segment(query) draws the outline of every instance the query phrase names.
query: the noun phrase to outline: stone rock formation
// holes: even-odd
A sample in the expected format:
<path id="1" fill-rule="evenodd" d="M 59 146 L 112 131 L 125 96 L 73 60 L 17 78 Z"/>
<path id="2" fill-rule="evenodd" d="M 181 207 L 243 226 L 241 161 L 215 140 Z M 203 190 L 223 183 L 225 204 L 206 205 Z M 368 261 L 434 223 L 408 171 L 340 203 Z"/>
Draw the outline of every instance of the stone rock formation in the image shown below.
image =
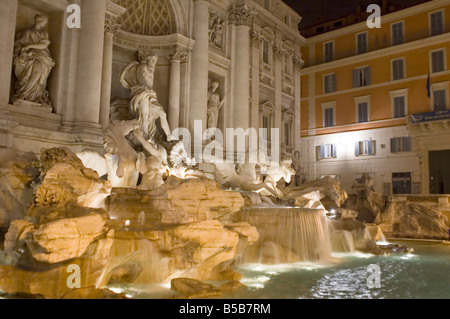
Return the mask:
<path id="1" fill-rule="evenodd" d="M 36 158 L 33 154 L 25 154 L 24 155 L 15 159 L 6 162 L 0 163 L 0 228 L 8 228 L 12 220 L 21 219 L 25 216 L 27 207 L 33 200 L 33 190 L 30 186 L 35 179 L 39 176 L 39 172 L 32 165 Z"/>
<path id="2" fill-rule="evenodd" d="M 362 223 L 358 221 L 353 218 L 343 218 L 341 219 L 337 219 L 331 220 L 332 233 L 335 232 L 347 232 L 351 234 L 352 240 L 354 246 L 354 250 L 359 251 L 365 253 L 369 253 L 377 255 L 382 255 L 384 251 L 380 249 L 372 237 L 367 227 Z M 333 234 L 332 236 L 331 236 L 333 241 Z"/>
<path id="3" fill-rule="evenodd" d="M 346 207 L 353 210 L 358 211 L 359 215 L 358 220 L 365 222 L 373 223 L 377 215 L 385 209 L 386 201 L 381 194 L 377 193 L 374 189 L 374 182 L 372 178 L 367 174 L 363 174 L 360 180 L 356 181 L 352 187 L 355 194 L 346 202 Z"/>
<path id="4" fill-rule="evenodd" d="M 107 232 L 104 228 L 107 220 L 100 214 L 91 214 L 76 218 L 71 218 L 56 220 L 40 226 L 34 229 L 28 229 L 26 242 L 31 253 L 34 259 L 39 262 L 52 263 L 57 263 L 74 258 L 80 257 L 86 250 L 89 245 L 96 239 Z"/>
<path id="5" fill-rule="evenodd" d="M 258 233 L 255 228 L 246 223 L 227 224 L 218 220 L 242 209 L 245 201 L 239 193 L 222 190 L 217 183 L 209 180 L 182 180 L 172 177 L 163 185 L 152 192 L 127 189 L 122 195 L 132 195 L 129 202 L 121 202 L 126 207 L 145 207 L 151 215 L 160 216 L 155 220 L 141 212 L 138 216 L 144 216 L 138 225 L 131 223 L 124 224 L 120 219 L 112 220 L 106 211 L 100 207 L 109 190 L 109 182 L 100 180 L 97 173 L 84 167 L 76 155 L 65 149 L 43 150 L 40 160 L 35 162 L 37 181 L 35 196 L 25 214 L 12 222 L 5 237 L 5 250 L 2 255 L 7 264 L 0 266 L 0 290 L 9 294 L 23 294 L 48 298 L 91 298 L 102 297 L 123 298 L 103 289 L 111 282 L 150 283 L 164 282 L 176 277 L 185 277 L 198 280 L 238 280 L 241 276 L 233 270 L 234 261 L 247 246 L 257 241 Z M 73 265 L 79 267 L 80 287 L 71 288 L 68 283 Z M 26 190 L 34 175 L 25 177 L 19 186 Z M 9 181 L 15 181 L 13 174 L 4 174 Z M 109 201 L 109 209 L 113 208 L 116 198 Z M 29 159 L 20 171 L 32 163 Z"/>
<path id="6" fill-rule="evenodd" d="M 391 198 L 389 201 L 385 210 L 377 215 L 375 223 L 380 226 L 387 237 L 405 238 L 438 239 L 447 239 L 449 229 L 447 217 L 440 211 L 434 208 L 421 204 L 406 202 L 397 202 Z"/>
<path id="7" fill-rule="evenodd" d="M 201 180 L 197 179 L 183 180 L 173 177 L 171 177 L 165 184 L 155 190 L 150 192 L 134 190 L 118 189 L 113 189 L 111 197 L 109 201 L 109 214 L 115 218 L 126 220 L 136 220 L 139 214 L 144 211 L 146 215 L 146 220 L 150 220 L 159 221 L 163 223 L 189 223 L 212 219 L 219 219 L 231 213 L 239 211 L 244 205 L 244 198 L 237 192 L 231 192 L 221 189 L 218 183 L 207 179 Z"/>
<path id="8" fill-rule="evenodd" d="M 82 207 L 97 208 L 103 208 L 106 197 L 110 194 L 111 186 L 109 182 L 101 180 L 98 175 L 94 170 L 86 168 L 76 154 L 67 149 L 61 148 L 55 148 L 41 151 L 41 159 L 36 164 L 41 171 L 42 181 L 36 188 L 35 206 L 39 207 L 46 206 L 54 206 L 63 207 L 71 205 L 77 205 Z"/>
<path id="9" fill-rule="evenodd" d="M 302 205 L 311 206 L 310 208 L 319 208 L 321 203 L 328 210 L 341 207 L 348 197 L 346 190 L 342 189 L 340 183 L 331 177 L 327 176 L 319 180 L 308 182 L 299 186 L 286 188 L 284 192 L 286 199 L 293 199 L 297 201 L 298 206 L 303 207 Z"/>

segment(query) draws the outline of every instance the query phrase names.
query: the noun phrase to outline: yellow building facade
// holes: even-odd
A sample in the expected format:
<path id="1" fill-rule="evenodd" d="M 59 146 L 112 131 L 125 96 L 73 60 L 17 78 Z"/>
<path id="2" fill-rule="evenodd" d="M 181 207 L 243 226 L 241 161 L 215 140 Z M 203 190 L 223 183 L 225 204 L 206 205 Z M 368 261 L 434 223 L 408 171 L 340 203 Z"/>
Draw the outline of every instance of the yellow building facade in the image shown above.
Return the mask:
<path id="1" fill-rule="evenodd" d="M 353 184 L 364 172 L 374 179 L 376 190 L 385 194 L 450 194 L 450 111 L 449 94 L 450 72 L 448 66 L 450 59 L 450 2 L 445 0 L 434 0 L 381 16 L 381 27 L 371 29 L 365 21 L 310 37 L 302 49 L 302 56 L 305 61 L 305 67 L 302 71 L 301 128 L 301 158 L 305 177 L 310 180 L 329 175 L 335 176 L 349 193 Z"/>

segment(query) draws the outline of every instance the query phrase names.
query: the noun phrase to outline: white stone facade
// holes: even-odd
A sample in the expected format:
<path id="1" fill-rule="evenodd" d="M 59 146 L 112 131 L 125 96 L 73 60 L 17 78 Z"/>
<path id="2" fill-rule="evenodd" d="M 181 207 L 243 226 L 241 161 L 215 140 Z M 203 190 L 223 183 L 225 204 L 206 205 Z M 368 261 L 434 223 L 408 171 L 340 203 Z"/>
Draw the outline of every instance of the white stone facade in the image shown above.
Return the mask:
<path id="1" fill-rule="evenodd" d="M 2 43 L 0 77 L 0 148 L 11 148 L 20 152 L 39 152 L 41 148 L 68 146 L 77 152 L 87 149 L 103 152 L 103 131 L 108 127 L 111 100 L 130 99 L 130 92 L 120 85 L 120 73 L 129 63 L 136 60 L 138 51 L 150 51 L 159 57 L 155 75 L 154 89 L 167 115 L 171 129 L 183 127 L 193 132 L 194 120 L 202 120 L 205 129 L 207 124 L 208 89 L 212 82 L 219 82 L 218 93 L 225 103 L 219 113 L 217 126 L 224 131 L 228 128 L 263 128 L 263 114 L 268 115 L 270 127 L 280 128 L 280 142 L 282 146 L 282 156 L 293 158 L 300 150 L 300 70 L 302 66 L 300 47 L 306 40 L 299 34 L 297 26 L 301 19 L 297 13 L 280 1 L 206 0 L 55 0 L 3 0 L 0 4 L 0 39 Z M 49 77 L 47 85 L 53 109 L 47 110 L 28 103 L 18 105 L 11 102 L 14 91 L 12 56 L 15 36 L 22 30 L 31 25 L 36 14 L 48 17 L 49 49 L 55 65 Z M 66 21 L 70 14 L 66 9 L 71 3 L 81 7 L 81 28 L 68 28 Z"/>

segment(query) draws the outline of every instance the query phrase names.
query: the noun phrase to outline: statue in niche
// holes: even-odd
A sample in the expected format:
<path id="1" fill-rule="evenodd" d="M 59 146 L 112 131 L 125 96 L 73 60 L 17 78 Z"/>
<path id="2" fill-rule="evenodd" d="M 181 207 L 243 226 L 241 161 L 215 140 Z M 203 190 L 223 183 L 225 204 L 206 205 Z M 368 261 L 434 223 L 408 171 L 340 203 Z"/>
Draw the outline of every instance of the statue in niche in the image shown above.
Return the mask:
<path id="1" fill-rule="evenodd" d="M 17 35 L 14 47 L 14 54 L 13 58 L 14 70 L 17 79 L 16 86 L 15 100 L 22 100 L 34 102 L 40 104 L 46 108 L 51 108 L 51 103 L 49 99 L 49 93 L 46 89 L 48 77 L 55 63 L 51 56 L 48 48 L 50 43 L 48 32 L 44 30 L 48 23 L 48 18 L 41 15 L 36 15 L 34 24 L 22 32 Z"/>
<path id="2" fill-rule="evenodd" d="M 154 77 L 155 68 L 158 60 L 158 56 L 139 51 L 138 56 L 138 60 L 129 64 L 123 71 L 120 78 L 121 85 L 126 88 L 131 90 L 132 99 L 131 100 L 131 108 L 132 112 L 139 121 L 140 129 L 144 132 L 145 140 L 158 141 L 156 121 L 159 117 L 162 130 L 166 133 L 167 142 L 172 140 L 170 128 L 167 120 L 167 116 L 163 108 L 158 102 L 156 93 L 153 89 Z"/>
<path id="3" fill-rule="evenodd" d="M 223 44 L 223 35 L 224 21 L 218 16 L 214 14 L 211 14 L 210 21 L 210 26 L 209 37 L 210 43 L 212 43 L 215 47 L 220 48 L 222 48 Z"/>
<path id="4" fill-rule="evenodd" d="M 219 86 L 219 82 L 212 82 L 208 94 L 208 100 L 207 119 L 208 129 L 213 128 L 217 128 L 218 125 L 219 113 L 224 104 L 224 99 L 221 100 L 220 97 L 219 93 L 217 93 L 217 90 Z"/>

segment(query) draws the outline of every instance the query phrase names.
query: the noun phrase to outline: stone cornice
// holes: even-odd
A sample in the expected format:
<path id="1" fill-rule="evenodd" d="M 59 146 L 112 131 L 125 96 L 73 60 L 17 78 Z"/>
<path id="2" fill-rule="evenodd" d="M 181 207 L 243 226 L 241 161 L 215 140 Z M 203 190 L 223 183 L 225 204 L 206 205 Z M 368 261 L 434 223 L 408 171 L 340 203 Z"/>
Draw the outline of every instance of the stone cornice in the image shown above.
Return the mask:
<path id="1" fill-rule="evenodd" d="M 191 52 L 195 43 L 195 41 L 180 34 L 174 34 L 166 36 L 154 36 L 140 35 L 127 32 L 123 30 L 119 30 L 114 38 L 114 44 L 119 47 L 132 50 L 168 50 L 172 50 L 175 46 L 186 49 Z"/>

